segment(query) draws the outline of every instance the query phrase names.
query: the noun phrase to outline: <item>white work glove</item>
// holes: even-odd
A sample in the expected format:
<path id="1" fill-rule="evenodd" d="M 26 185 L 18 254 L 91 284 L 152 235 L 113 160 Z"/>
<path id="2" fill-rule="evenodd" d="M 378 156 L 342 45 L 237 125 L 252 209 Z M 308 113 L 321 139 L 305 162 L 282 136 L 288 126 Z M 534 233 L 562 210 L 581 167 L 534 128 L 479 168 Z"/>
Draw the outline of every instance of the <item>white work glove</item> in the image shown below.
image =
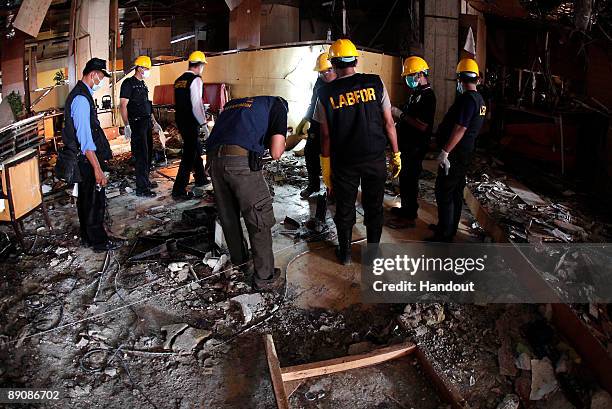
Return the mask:
<path id="1" fill-rule="evenodd" d="M 403 111 L 400 109 L 394 106 L 392 106 L 391 109 L 392 116 L 395 120 L 399 120 L 403 114 Z"/>
<path id="2" fill-rule="evenodd" d="M 160 129 L 158 132 L 159 139 L 163 149 L 167 148 L 166 147 L 166 142 L 167 140 L 165 132 L 160 128 Z"/>
<path id="3" fill-rule="evenodd" d="M 128 140 L 132 139 L 131 138 L 132 132 L 129 124 L 124 127 L 125 138 Z"/>
<path id="4" fill-rule="evenodd" d="M 158 122 L 156 121 L 154 121 L 153 125 L 153 129 L 156 133 L 160 134 L 164 132 L 162 128 Z"/>
<path id="5" fill-rule="evenodd" d="M 448 160 L 449 153 L 443 150 L 441 150 L 441 151 L 437 158 L 438 165 L 443 168 L 444 168 L 445 172 L 445 175 L 448 175 L 449 170 L 451 165 L 449 159 Z"/>

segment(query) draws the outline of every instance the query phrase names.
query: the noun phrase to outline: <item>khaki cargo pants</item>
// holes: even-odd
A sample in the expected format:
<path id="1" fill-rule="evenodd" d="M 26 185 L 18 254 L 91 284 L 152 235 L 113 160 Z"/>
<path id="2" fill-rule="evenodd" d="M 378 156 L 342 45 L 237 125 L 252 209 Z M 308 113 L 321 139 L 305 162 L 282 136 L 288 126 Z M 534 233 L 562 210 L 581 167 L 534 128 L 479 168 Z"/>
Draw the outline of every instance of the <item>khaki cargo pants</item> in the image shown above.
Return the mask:
<path id="1" fill-rule="evenodd" d="M 274 269 L 274 261 L 271 228 L 275 223 L 272 203 L 273 199 L 270 194 L 269 189 L 261 171 L 251 171 L 247 156 L 217 156 L 213 154 L 208 157 L 210 164 L 210 173 L 215 194 L 217 208 L 226 242 L 234 265 L 240 265 L 248 261 L 248 251 L 245 245 L 240 218 L 242 214 L 248 232 L 252 253 L 255 272 L 260 279 L 267 279 L 272 276 Z"/>

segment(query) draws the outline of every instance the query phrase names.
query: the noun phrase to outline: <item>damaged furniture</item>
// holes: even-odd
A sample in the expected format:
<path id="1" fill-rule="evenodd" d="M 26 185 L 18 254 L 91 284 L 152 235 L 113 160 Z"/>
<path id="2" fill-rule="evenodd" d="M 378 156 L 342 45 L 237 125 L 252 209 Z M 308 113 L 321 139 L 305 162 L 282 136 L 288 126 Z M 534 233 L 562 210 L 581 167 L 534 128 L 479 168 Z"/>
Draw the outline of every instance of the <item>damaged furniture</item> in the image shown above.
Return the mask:
<path id="1" fill-rule="evenodd" d="M 28 149 L 0 163 L 0 181 L 2 185 L 0 204 L 0 222 L 11 224 L 22 247 L 24 247 L 24 232 L 22 220 L 36 210 L 41 210 L 47 227 L 51 230 L 51 223 L 44 205 L 40 181 L 38 152 L 34 149 Z"/>

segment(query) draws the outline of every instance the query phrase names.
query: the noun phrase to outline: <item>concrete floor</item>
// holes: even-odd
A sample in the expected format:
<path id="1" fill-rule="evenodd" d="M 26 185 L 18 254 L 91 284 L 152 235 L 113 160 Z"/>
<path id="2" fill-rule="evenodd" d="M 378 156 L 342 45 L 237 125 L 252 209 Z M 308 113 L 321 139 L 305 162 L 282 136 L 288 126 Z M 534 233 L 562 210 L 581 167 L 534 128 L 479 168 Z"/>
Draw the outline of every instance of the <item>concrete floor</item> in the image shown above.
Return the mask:
<path id="1" fill-rule="evenodd" d="M 5 301 L 6 317 L 23 316 L 24 301 L 34 293 L 62 294 L 63 310 L 62 325 L 85 320 L 76 326 L 71 325 L 22 341 L 19 350 L 2 350 L 2 374 L 13 374 L 19 385 L 37 385 L 62 389 L 69 395 L 61 404 L 48 407 L 149 407 L 143 399 L 143 392 L 160 408 L 212 407 L 217 408 L 271 408 L 274 404 L 259 333 L 272 332 L 276 340 L 281 364 L 285 366 L 346 355 L 347 345 L 359 341 L 376 326 L 386 326 L 391 313 L 387 306 L 361 305 L 360 300 L 360 242 L 353 244 L 353 266 L 344 267 L 335 263 L 333 233 L 328 242 L 298 243 L 280 232 L 285 228 L 279 223 L 287 216 L 303 221 L 314 213 L 314 202 L 299 199 L 300 186 L 275 186 L 274 210 L 278 224 L 273 228 L 276 265 L 287 270 L 287 295 L 273 319 L 243 335 L 217 321 L 214 328 L 222 333 L 234 334 L 230 342 L 213 352 L 188 356 L 168 355 L 125 355 L 131 375 L 139 387 L 135 389 L 118 362 L 119 376 L 84 373 L 78 363 L 85 353 L 98 345 L 95 334 L 108 334 L 100 346 L 105 348 L 129 345 L 128 349 L 143 348 L 143 339 L 162 340 L 161 326 L 184 322 L 194 325 L 205 321 L 212 304 L 183 286 L 174 290 L 165 265 L 153 262 L 146 270 L 124 267 L 122 298 L 117 295 L 110 275 L 102 283 L 98 301 L 93 300 L 97 279 L 104 257 L 78 245 L 78 240 L 69 236 L 59 243 L 68 250 L 69 258 L 54 265 L 56 243 L 47 248 L 52 256 L 44 261 L 29 255 L 22 261 L 16 260 L 13 268 L 16 273 L 6 273 L 2 296 Z M 383 366 L 341 376 L 330 383 L 321 377 L 328 398 L 313 402 L 305 399 L 306 393 L 320 381 L 314 380 L 302 386 L 292 401 L 298 407 L 336 408 L 345 397 L 355 408 L 412 406 L 419 407 L 438 407 L 438 397 L 432 390 L 418 384 L 419 372 L 407 367 L 403 368 Z M 180 219 L 183 210 L 206 204 L 198 199 L 176 203 L 170 196 L 171 180 L 177 169 L 175 165 L 161 170 L 165 177 L 154 171 L 152 179 L 159 183 L 159 197 L 144 200 L 132 194 L 125 194 L 109 199 L 110 229 L 117 236 L 132 240 L 141 235 L 152 234 Z M 435 221 L 435 205 L 423 200 L 416 229 L 384 228 L 382 242 L 401 242 L 419 240 L 431 234 L 426 225 Z M 50 211 L 57 232 L 79 231 L 74 206 L 57 206 Z M 358 221 L 353 234 L 355 242 L 365 238 L 361 210 L 358 206 Z M 26 228 L 32 232 L 42 223 L 33 217 L 26 221 Z M 408 385 L 392 382 L 398 371 L 405 374 Z M 151 298 L 129 309 L 121 307 L 147 297 Z M 465 225 L 461 227 L 460 240 L 470 239 Z M 35 332 L 26 327 L 19 331 L 20 337 Z M 392 206 L 396 199 L 387 196 L 384 207 Z M 118 259 L 124 259 L 128 248 L 119 251 Z M 99 318 L 88 320 L 91 315 L 109 312 Z M 75 345 L 82 339 L 90 340 L 86 346 Z M 127 288 L 128 280 L 135 280 L 136 286 Z M 354 388 L 362 392 L 350 396 Z M 377 391 L 374 399 L 369 391 Z M 346 389 L 332 385 L 346 385 Z M 327 214 L 331 225 L 331 212 Z"/>

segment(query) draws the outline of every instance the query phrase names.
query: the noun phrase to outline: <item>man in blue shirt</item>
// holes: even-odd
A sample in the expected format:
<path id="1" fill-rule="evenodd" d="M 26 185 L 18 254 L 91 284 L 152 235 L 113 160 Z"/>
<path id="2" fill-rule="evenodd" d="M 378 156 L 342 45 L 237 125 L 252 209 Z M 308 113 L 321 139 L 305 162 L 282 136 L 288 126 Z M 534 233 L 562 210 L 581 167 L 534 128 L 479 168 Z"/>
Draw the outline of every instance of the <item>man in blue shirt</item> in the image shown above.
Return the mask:
<path id="1" fill-rule="evenodd" d="M 117 248 L 122 244 L 110 240 L 104 227 L 105 208 L 106 204 L 105 187 L 108 181 L 104 171 L 106 161 L 112 158 L 112 152 L 103 130 L 97 117 L 97 111 L 92 95 L 96 90 L 101 89 L 106 78 L 111 76 L 106 69 L 106 61 L 94 57 L 85 66 L 82 79 L 78 82 L 68 95 L 64 108 L 65 122 L 62 136 L 65 147 L 76 153 L 81 180 L 78 184 L 77 206 L 80 225 L 80 232 L 82 243 L 93 248 L 97 252 L 112 250 Z"/>
<path id="2" fill-rule="evenodd" d="M 258 291 L 279 290 L 283 281 L 280 277 L 280 270 L 274 268 L 271 227 L 276 223 L 272 205 L 273 200 L 261 170 L 261 157 L 267 147 L 273 159 L 278 159 L 284 151 L 287 128 L 287 103 L 283 98 L 272 96 L 258 96 L 249 98 L 235 99 L 225 104 L 206 143 L 212 181 L 221 224 L 233 265 L 244 266 L 249 260 L 240 219 L 241 214 L 247 228 L 253 257 L 254 275 L 254 286 Z"/>

